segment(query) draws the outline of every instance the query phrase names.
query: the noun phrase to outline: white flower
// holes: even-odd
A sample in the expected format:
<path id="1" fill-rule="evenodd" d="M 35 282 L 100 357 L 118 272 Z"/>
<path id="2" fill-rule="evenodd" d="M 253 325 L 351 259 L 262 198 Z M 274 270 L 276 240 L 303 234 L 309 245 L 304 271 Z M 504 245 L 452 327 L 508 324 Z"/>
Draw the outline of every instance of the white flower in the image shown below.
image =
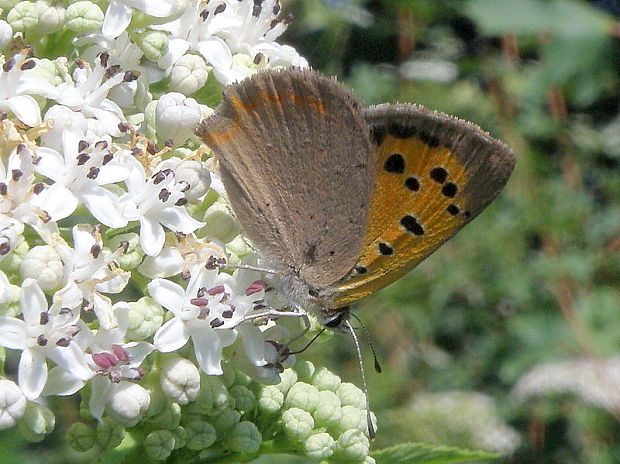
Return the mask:
<path id="1" fill-rule="evenodd" d="M 17 422 L 25 413 L 27 402 L 26 398 L 18 386 L 12 381 L 4 379 L 0 379 L 0 430 L 4 430 L 15 426 Z"/>
<path id="2" fill-rule="evenodd" d="M 61 153 L 50 147 L 40 147 L 36 152 L 40 159 L 35 168 L 37 172 L 54 181 L 52 185 L 41 193 L 39 202 L 46 206 L 46 210 L 52 219 L 59 220 L 67 217 L 74 212 L 81 201 L 97 220 L 110 227 L 119 228 L 127 225 L 127 220 L 124 216 L 117 196 L 103 186 L 123 180 L 129 175 L 129 169 L 123 162 L 122 152 L 111 153 L 107 141 L 102 141 L 91 145 L 80 137 L 87 133 L 86 120 L 74 112 L 57 105 L 56 113 L 68 116 L 67 132 L 63 133 L 61 142 L 63 149 Z M 75 127 L 74 122 L 80 125 Z"/>
<path id="3" fill-rule="evenodd" d="M 164 394 L 172 399 L 179 404 L 184 405 L 196 399 L 200 391 L 200 373 L 194 364 L 188 360 L 183 358 L 173 358 L 166 361 L 163 365 L 161 369 L 160 385 Z"/>
<path id="4" fill-rule="evenodd" d="M 118 322 L 117 327 L 109 329 L 100 329 L 90 343 L 92 354 L 91 367 L 97 375 L 92 381 L 93 389 L 89 404 L 91 413 L 96 419 L 101 419 L 106 406 L 112 404 L 115 412 L 124 418 L 125 422 L 137 421 L 143 411 L 144 401 L 142 390 L 129 387 L 133 382 L 141 379 L 145 374 L 144 370 L 140 367 L 145 358 L 151 353 L 154 348 L 150 343 L 140 342 L 121 343 L 125 337 L 129 323 L 128 315 L 129 307 L 127 303 L 121 302 L 114 305 L 113 311 Z M 123 409 L 121 398 L 133 393 L 138 397 L 132 401 L 127 410 Z M 140 405 L 136 410 L 135 405 Z M 146 404 L 148 407 L 148 397 Z"/>
<path id="5" fill-rule="evenodd" d="M 9 227 L 15 227 L 15 232 L 20 235 L 23 231 L 23 224 L 30 224 L 44 240 L 49 241 L 52 235 L 58 231 L 56 224 L 50 221 L 50 214 L 38 206 L 43 202 L 41 195 L 45 190 L 45 185 L 41 183 L 34 185 L 35 175 L 35 157 L 25 144 L 19 144 L 9 156 L 6 168 L 0 161 L 0 214 L 8 216 L 3 222 Z M 9 241 L 9 249 L 4 252 L 0 249 L 0 254 L 6 254 L 12 247 L 13 242 Z"/>
<path id="6" fill-rule="evenodd" d="M 177 0 L 111 0 L 106 12 L 102 28 L 102 32 L 106 37 L 113 38 L 118 36 L 127 29 L 131 21 L 132 15 L 132 8 L 139 10 L 148 15 L 159 18 L 167 17 L 173 15 L 178 9 Z"/>
<path id="7" fill-rule="evenodd" d="M 57 250 L 65 265 L 65 286 L 57 291 L 54 298 L 75 305 L 81 304 L 83 300 L 87 300 L 90 306 L 94 311 L 102 328 L 107 329 L 117 326 L 116 318 L 113 313 L 111 300 L 102 293 L 120 293 L 128 283 L 131 274 L 119 268 L 114 261 L 119 254 L 123 252 L 122 247 L 112 252 L 103 247 L 99 232 L 86 225 L 76 225 L 73 229 L 74 249 L 61 242 L 57 243 Z"/>
<path id="8" fill-rule="evenodd" d="M 92 374 L 88 367 L 86 357 L 82 349 L 73 339 L 82 330 L 89 331 L 79 317 L 79 310 L 65 307 L 53 306 L 49 309 L 44 295 L 34 279 L 26 279 L 22 285 L 20 304 L 24 320 L 8 317 L 0 317 L 0 345 L 10 349 L 22 350 L 18 371 L 18 380 L 20 387 L 28 399 L 34 400 L 39 397 L 47 381 L 48 373 L 46 358 L 50 359 L 74 377 L 83 380 L 89 379 Z"/>
<path id="9" fill-rule="evenodd" d="M 162 250 L 165 239 L 164 226 L 173 231 L 185 234 L 191 233 L 204 224 L 192 218 L 184 207 L 187 202 L 183 191 L 188 188 L 188 184 L 176 181 L 174 173 L 171 169 L 157 167 L 154 174 L 147 178 L 144 168 L 140 162 L 132 157 L 127 157 L 127 165 L 131 165 L 132 169 L 130 175 L 125 181 L 129 192 L 121 197 L 120 201 L 124 209 L 124 215 L 130 220 L 136 220 L 140 222 L 140 241 L 143 251 L 150 256 L 155 256 Z"/>
<path id="10" fill-rule="evenodd" d="M 126 426 L 130 427 L 138 423 L 141 419 L 143 414 L 148 408 L 150 404 L 150 396 L 148 391 L 141 385 L 125 381 L 122 381 L 116 384 L 112 384 L 107 392 L 107 408 L 114 416 L 114 418 Z M 102 393 L 93 387 L 93 395 Z"/>
<path id="11" fill-rule="evenodd" d="M 197 102 L 192 98 L 185 97 L 182 93 L 171 92 L 162 95 L 157 103 L 155 111 L 155 121 L 158 140 L 162 141 L 171 140 L 175 146 L 181 145 L 187 141 L 200 121 L 202 116 L 200 108 Z"/>
<path id="12" fill-rule="evenodd" d="M 8 302 L 11 296 L 11 285 L 5 273 L 0 270 L 0 304 Z"/>
<path id="13" fill-rule="evenodd" d="M 2 63 L 0 74 L 0 110 L 10 111 L 16 115 L 16 117 L 29 126 L 35 126 L 41 123 L 41 116 L 40 109 L 37 102 L 31 95 L 36 95 L 47 96 L 54 93 L 54 88 L 48 83 L 35 74 L 26 72 L 36 66 L 36 62 L 31 59 L 27 59 L 28 50 L 16 55 L 5 62 L 0 59 L 0 63 Z"/>
<path id="14" fill-rule="evenodd" d="M 264 345 L 260 334 L 252 331 L 253 324 L 244 322 L 245 315 L 253 309 L 253 301 L 262 295 L 245 296 L 245 292 L 240 294 L 236 292 L 237 284 L 232 276 L 213 270 L 206 270 L 204 266 L 196 265 L 191 270 L 191 276 L 186 289 L 173 282 L 157 278 L 148 284 L 149 291 L 154 300 L 173 313 L 174 317 L 164 324 L 154 336 L 154 344 L 159 351 L 166 352 L 176 351 L 184 346 L 191 337 L 197 361 L 202 371 L 209 375 L 221 375 L 222 349 L 235 341 L 238 332 L 237 327 L 242 331 L 247 332 L 246 349 L 254 357 L 253 362 L 264 364 Z"/>

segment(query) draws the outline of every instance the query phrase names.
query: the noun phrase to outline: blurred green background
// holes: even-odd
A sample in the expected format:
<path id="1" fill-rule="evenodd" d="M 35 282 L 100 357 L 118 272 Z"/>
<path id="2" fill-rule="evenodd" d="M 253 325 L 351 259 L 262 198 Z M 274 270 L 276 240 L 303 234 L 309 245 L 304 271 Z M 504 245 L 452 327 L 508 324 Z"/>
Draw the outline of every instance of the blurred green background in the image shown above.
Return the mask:
<path id="1" fill-rule="evenodd" d="M 502 463 L 573 463 L 612 464 L 620 462 L 620 46 L 620 0 L 283 0 L 283 7 L 296 17 L 284 37 L 317 69 L 338 77 L 366 103 L 414 102 L 473 121 L 511 146 L 518 155 L 517 169 L 500 197 L 478 218 L 409 275 L 359 304 L 355 311 L 365 323 L 385 372 L 374 374 L 370 350 L 364 349 L 372 406 L 379 419 L 377 449 L 404 441 L 419 441 L 500 452 Z M 333 336 L 313 345 L 302 357 L 332 369 L 345 380 L 361 384 L 353 343 L 347 336 Z M 0 456 L 11 457 L 11 462 L 60 462 L 52 444 L 60 442 L 61 424 L 51 438 L 28 447 L 6 435 L 0 443 Z"/>
<path id="2" fill-rule="evenodd" d="M 498 200 L 446 245 L 406 277 L 358 305 L 357 313 L 367 326 L 385 372 L 374 374 L 370 350 L 365 350 L 372 406 L 379 418 L 377 448 L 407 440 L 497 450 L 505 463 L 620 463 L 620 93 L 620 1 L 540 0 L 297 0 L 283 3 L 296 16 L 285 37 L 317 69 L 339 77 L 367 104 L 385 102 L 414 102 L 473 121 L 511 146 L 518 156 L 516 171 Z M 342 335 L 314 345 L 303 358 L 327 365 L 349 382 L 361 383 L 352 341 Z"/>

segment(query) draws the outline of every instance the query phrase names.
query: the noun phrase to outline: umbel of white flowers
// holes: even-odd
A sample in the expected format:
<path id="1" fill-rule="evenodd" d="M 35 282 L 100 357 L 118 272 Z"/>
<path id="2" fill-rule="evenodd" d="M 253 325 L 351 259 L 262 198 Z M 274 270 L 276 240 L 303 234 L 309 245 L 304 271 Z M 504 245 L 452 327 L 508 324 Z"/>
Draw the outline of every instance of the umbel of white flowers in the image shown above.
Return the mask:
<path id="1" fill-rule="evenodd" d="M 70 442 L 75 449 L 96 454 L 116 448 L 130 433 L 134 454 L 160 460 L 209 453 L 263 453 L 276 439 L 284 448 L 334 462 L 369 462 L 363 394 L 327 371 L 303 363 L 293 372 L 294 355 L 284 360 L 281 343 L 291 338 L 287 322 L 245 317 L 267 307 L 282 307 L 277 282 L 250 270 L 227 272 L 203 266 L 212 255 L 233 264 L 257 262 L 230 211 L 214 159 L 191 133 L 195 125 L 212 110 L 204 102 L 218 100 L 222 86 L 269 67 L 308 65 L 293 48 L 275 42 L 292 18 L 282 16 L 278 1 L 125 0 L 64 2 L 37 1 L 3 2 L 0 18 L 0 337 L 3 373 L 0 383 L 0 429 L 15 427 L 29 440 L 42 440 L 54 427 L 56 412 L 45 406 L 47 397 L 79 394 L 83 421 L 70 427 Z"/>

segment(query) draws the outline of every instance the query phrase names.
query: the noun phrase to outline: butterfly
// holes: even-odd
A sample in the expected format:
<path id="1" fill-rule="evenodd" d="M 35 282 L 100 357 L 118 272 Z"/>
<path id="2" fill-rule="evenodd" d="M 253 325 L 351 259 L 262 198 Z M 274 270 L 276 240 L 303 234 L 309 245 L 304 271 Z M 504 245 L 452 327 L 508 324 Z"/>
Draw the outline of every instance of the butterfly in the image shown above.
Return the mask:
<path id="1" fill-rule="evenodd" d="M 421 262 L 481 212 L 501 191 L 514 168 L 515 156 L 508 147 L 471 123 L 412 104 L 384 104 L 363 108 L 348 89 L 336 81 L 310 69 L 290 69 L 261 71 L 246 79 L 225 88 L 221 102 L 213 114 L 200 124 L 197 133 L 212 150 L 219 162 L 222 179 L 233 210 L 244 232 L 273 270 L 282 276 L 290 298 L 304 307 L 317 308 L 325 326 L 336 328 L 348 323 L 349 305 L 393 282 Z"/>

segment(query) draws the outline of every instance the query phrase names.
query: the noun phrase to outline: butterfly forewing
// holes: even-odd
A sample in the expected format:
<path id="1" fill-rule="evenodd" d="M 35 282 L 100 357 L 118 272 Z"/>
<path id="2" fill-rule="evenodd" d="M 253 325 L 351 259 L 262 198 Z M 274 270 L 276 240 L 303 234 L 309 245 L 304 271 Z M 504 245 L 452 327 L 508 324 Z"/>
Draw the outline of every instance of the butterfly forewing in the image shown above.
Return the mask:
<path id="1" fill-rule="evenodd" d="M 327 287 L 347 274 L 359 258 L 365 241 L 370 203 L 375 186 L 375 164 L 376 152 L 370 141 L 367 124 L 350 92 L 334 80 L 325 78 L 312 71 L 291 69 L 282 71 L 260 72 L 238 84 L 227 87 L 220 105 L 214 115 L 201 124 L 198 134 L 214 152 L 219 160 L 222 178 L 232 206 L 245 233 L 261 252 L 271 260 L 274 266 L 287 273 L 291 267 L 309 284 L 317 288 Z"/>
<path id="2" fill-rule="evenodd" d="M 341 307 L 368 295 L 394 281 L 422 261 L 484 209 L 502 189 L 514 167 L 515 159 L 510 149 L 474 125 L 450 116 L 412 105 L 382 105 L 365 110 L 365 116 L 371 129 L 371 138 L 378 154 L 376 175 L 377 183 L 372 202 L 364 248 L 353 271 L 336 285 L 336 291 L 330 303 L 333 307 Z"/>

